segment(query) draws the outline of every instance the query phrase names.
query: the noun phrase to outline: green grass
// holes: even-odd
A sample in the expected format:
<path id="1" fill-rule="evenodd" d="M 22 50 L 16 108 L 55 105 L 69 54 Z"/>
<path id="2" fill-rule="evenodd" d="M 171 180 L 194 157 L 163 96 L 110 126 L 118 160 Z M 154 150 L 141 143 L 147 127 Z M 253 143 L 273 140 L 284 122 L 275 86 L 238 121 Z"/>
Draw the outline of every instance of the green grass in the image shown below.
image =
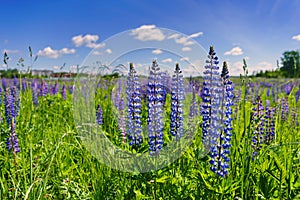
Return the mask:
<path id="1" fill-rule="evenodd" d="M 232 110 L 238 109 L 234 114 L 230 170 L 229 175 L 224 178 L 217 177 L 209 168 L 209 156 L 201 157 L 201 132 L 199 128 L 191 146 L 187 150 L 184 155 L 170 165 L 159 170 L 145 173 L 136 173 L 122 172 L 109 168 L 95 159 L 82 143 L 74 123 L 72 108 L 72 95 L 68 94 L 66 102 L 63 100 L 60 94 L 53 96 L 39 97 L 39 107 L 34 107 L 32 103 L 32 94 L 29 90 L 21 94 L 21 109 L 17 121 L 16 131 L 18 135 L 21 151 L 16 157 L 17 167 L 14 163 L 14 158 L 12 154 L 7 152 L 5 144 L 7 131 L 6 123 L 4 117 L 4 108 L 2 103 L 1 108 L 3 119 L 1 123 L 0 158 L 0 199 L 122 199 L 240 199 L 300 199 L 300 134 L 299 127 L 294 125 L 291 118 L 284 122 L 280 119 L 280 111 L 276 112 L 276 139 L 272 144 L 263 146 L 259 155 L 256 159 L 252 160 L 251 135 L 252 127 L 250 123 L 251 105 L 250 98 L 244 101 L 242 94 L 242 99 Z M 120 133 L 117 129 L 117 123 L 114 119 L 113 110 L 104 100 L 106 94 L 110 97 L 110 90 L 99 89 L 96 98 L 103 108 L 104 122 L 109 122 L 103 128 L 107 130 L 107 135 L 112 142 L 126 150 L 133 151 L 128 145 L 122 145 Z M 270 99 L 272 106 L 279 105 L 267 96 L 265 91 L 261 96 L 263 100 Z M 289 97 L 290 106 L 296 106 L 294 95 L 295 90 Z M 242 90 L 243 95 L 246 86 L 239 86 Z M 285 94 L 277 94 L 283 97 Z M 145 107 L 143 112 L 147 112 Z"/>

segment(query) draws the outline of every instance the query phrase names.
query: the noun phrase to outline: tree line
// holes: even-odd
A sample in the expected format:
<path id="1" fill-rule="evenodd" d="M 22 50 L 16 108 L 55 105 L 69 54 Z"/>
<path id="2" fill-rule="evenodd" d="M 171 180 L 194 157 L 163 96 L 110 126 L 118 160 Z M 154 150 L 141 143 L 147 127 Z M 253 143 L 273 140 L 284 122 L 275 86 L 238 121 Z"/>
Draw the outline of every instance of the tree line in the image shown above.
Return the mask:
<path id="1" fill-rule="evenodd" d="M 290 51 L 285 51 L 280 59 L 280 64 L 278 60 L 277 63 L 277 69 L 272 71 L 266 70 L 264 71 L 262 70 L 256 74 L 254 75 L 257 77 L 277 78 L 300 78 L 300 54 L 299 50 L 292 50 Z M 281 67 L 280 65 L 281 63 Z"/>

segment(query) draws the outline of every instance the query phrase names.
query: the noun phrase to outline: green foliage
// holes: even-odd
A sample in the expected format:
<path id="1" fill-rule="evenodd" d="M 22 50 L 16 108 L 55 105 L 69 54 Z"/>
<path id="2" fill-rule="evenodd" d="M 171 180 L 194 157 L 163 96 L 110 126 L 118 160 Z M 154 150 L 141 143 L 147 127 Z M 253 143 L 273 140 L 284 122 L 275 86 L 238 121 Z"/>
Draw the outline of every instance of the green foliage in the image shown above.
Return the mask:
<path id="1" fill-rule="evenodd" d="M 280 68 L 278 61 L 277 62 L 277 67 L 279 67 L 275 70 L 270 70 L 272 71 L 266 70 L 264 71 L 262 70 L 254 75 L 257 77 L 276 78 L 299 78 L 300 76 L 300 55 L 299 51 L 291 50 L 293 51 L 288 51 L 284 52 L 281 58 L 281 64 L 282 66 Z"/>
<path id="2" fill-rule="evenodd" d="M 66 102 L 60 95 L 53 96 L 39 97 L 39 106 L 34 107 L 32 103 L 32 94 L 30 90 L 21 93 L 21 108 L 16 130 L 19 137 L 21 151 L 17 156 L 18 166 L 15 170 L 13 156 L 6 151 L 5 142 L 6 136 L 1 130 L 0 141 L 0 199 L 296 199 L 300 191 L 300 132 L 298 127 L 287 122 L 282 122 L 277 111 L 276 140 L 271 145 L 263 147 L 261 153 L 255 160 L 251 160 L 251 137 L 250 130 L 251 104 L 246 97 L 246 90 L 250 80 L 247 76 L 247 66 L 244 62 L 245 73 L 241 80 L 242 85 L 236 87 L 242 91 L 241 101 L 237 103 L 234 108 L 233 132 L 231 153 L 230 174 L 225 178 L 218 177 L 209 169 L 208 156 L 200 157 L 201 131 L 199 126 L 192 144 L 181 158 L 170 165 L 160 170 L 141 174 L 133 174 L 114 170 L 102 164 L 83 146 L 73 120 L 72 109 L 72 95 L 68 94 Z M 99 88 L 96 93 L 97 99 L 103 108 L 104 121 L 109 122 L 107 127 L 109 139 L 117 145 L 122 145 L 120 139 L 120 132 L 109 124 L 118 125 L 113 119 L 112 109 L 103 99 L 112 92 L 110 88 L 106 89 Z M 0 123 L 1 129 L 5 129 L 5 120 Z M 290 104 L 294 106 L 294 98 L 289 98 Z M 270 99 L 265 94 L 261 96 L 263 100 Z M 2 103 L 0 110 L 3 117 L 4 107 Z M 235 80 L 238 86 L 239 81 Z"/>

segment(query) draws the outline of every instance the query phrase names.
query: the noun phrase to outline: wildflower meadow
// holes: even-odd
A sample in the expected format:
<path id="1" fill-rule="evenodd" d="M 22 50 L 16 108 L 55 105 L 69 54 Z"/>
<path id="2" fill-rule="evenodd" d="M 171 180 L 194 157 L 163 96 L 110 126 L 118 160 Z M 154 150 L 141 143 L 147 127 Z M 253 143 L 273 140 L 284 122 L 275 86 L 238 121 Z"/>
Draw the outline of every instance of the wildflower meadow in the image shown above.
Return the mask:
<path id="1" fill-rule="evenodd" d="M 155 59 L 149 65 L 148 75 L 137 74 L 135 63 L 122 66 L 122 72 L 93 78 L 94 92 L 86 84 L 89 74 L 81 74 L 83 78 L 28 78 L 19 76 L 12 79 L 2 78 L 0 92 L 0 199 L 137 199 L 246 199 L 300 199 L 300 146 L 299 113 L 300 81 L 295 78 L 285 79 L 257 78 L 249 76 L 246 59 L 243 63 L 243 73 L 238 77 L 231 76 L 231 67 L 229 63 L 219 60 L 217 50 L 212 45 L 208 50 L 202 76 L 192 77 L 184 76 L 181 64 L 175 64 L 170 72 L 165 72 L 160 66 L 160 60 Z M 119 170 L 101 162 L 88 148 L 80 130 L 97 130 L 120 151 L 136 155 L 139 161 L 129 170 Z M 119 155 L 109 149 L 98 148 L 96 153 L 103 155 Z M 155 163 L 143 171 L 143 155 Z M 92 111 L 88 112 L 88 101 L 92 93 L 95 97 L 92 106 Z M 75 122 L 89 118 L 92 122 L 80 125 Z M 89 144 L 96 145 L 96 134 Z M 114 166 L 126 166 L 125 162 Z M 105 161 L 111 162 L 108 156 Z M 79 102 L 81 107 L 76 107 Z"/>

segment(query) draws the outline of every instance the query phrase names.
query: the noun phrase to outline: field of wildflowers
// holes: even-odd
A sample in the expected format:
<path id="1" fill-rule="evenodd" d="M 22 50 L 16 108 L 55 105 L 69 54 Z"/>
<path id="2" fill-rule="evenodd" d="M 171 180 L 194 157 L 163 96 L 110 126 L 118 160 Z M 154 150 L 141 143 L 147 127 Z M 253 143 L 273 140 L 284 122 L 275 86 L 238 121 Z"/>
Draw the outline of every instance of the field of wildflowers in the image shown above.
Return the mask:
<path id="1" fill-rule="evenodd" d="M 174 74 L 167 74 L 160 70 L 158 61 L 153 61 L 148 79 L 137 75 L 134 65 L 129 64 L 126 76 L 101 78 L 96 88 L 94 112 L 95 125 L 101 128 L 112 143 L 124 150 L 137 153 L 146 153 L 159 160 L 162 152 L 172 141 L 193 140 L 181 157 L 163 168 L 142 173 L 122 172 L 107 166 L 98 161 L 83 145 L 73 115 L 73 104 L 77 88 L 72 81 L 40 79 L 2 79 L 0 90 L 0 134 L 0 199 L 300 199 L 300 135 L 298 115 L 299 111 L 300 83 L 298 79 L 252 79 L 248 77 L 247 65 L 244 60 L 244 74 L 239 78 L 230 78 L 230 66 L 225 62 L 221 64 L 213 47 L 210 47 L 203 77 L 196 78 L 184 77 L 179 65 L 174 66 Z"/>

